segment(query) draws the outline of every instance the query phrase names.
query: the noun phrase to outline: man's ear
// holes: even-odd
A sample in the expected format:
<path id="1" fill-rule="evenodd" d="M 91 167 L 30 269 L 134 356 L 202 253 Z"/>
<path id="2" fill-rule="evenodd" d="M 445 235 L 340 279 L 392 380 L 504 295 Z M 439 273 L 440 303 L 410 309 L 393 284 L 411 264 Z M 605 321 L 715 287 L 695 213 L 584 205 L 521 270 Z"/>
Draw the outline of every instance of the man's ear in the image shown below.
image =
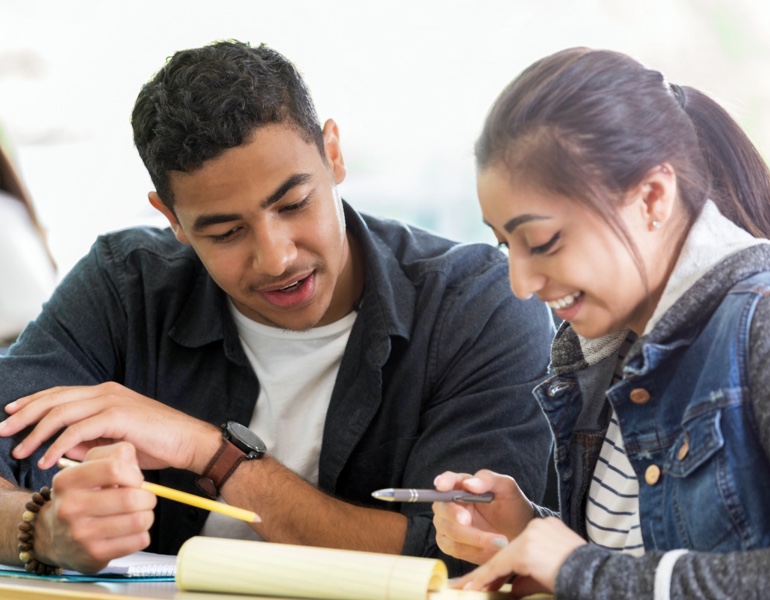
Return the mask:
<path id="1" fill-rule="evenodd" d="M 341 150 L 338 126 L 331 118 L 325 122 L 323 129 L 323 135 L 325 156 L 334 178 L 335 184 L 340 184 L 345 179 L 346 173 L 346 169 L 343 156 Z"/>
<path id="2" fill-rule="evenodd" d="M 174 232 L 176 237 L 181 243 L 189 245 L 190 243 L 186 235 L 180 225 L 174 213 L 161 199 L 157 192 L 153 191 L 148 193 L 148 198 L 151 205 L 165 216 Z"/>

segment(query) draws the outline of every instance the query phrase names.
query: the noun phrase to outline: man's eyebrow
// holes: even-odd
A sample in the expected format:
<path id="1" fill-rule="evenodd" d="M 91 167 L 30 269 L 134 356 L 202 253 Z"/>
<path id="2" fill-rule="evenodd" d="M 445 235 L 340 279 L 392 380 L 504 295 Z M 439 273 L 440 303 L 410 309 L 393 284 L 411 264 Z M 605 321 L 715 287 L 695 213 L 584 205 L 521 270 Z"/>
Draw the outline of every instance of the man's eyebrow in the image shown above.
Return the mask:
<path id="1" fill-rule="evenodd" d="M 261 206 L 263 209 L 269 207 L 283 198 L 292 188 L 303 184 L 312 179 L 312 175 L 307 173 L 303 174 L 296 174 L 291 176 L 272 193 L 268 198 L 261 202 Z"/>
<path id="2" fill-rule="evenodd" d="M 241 214 L 234 213 L 230 214 L 208 214 L 197 217 L 193 224 L 193 230 L 198 232 L 204 230 L 210 226 L 222 223 L 231 222 L 242 218 Z"/>
<path id="3" fill-rule="evenodd" d="M 516 217 L 508 221 L 504 226 L 507 233 L 511 233 L 519 226 L 523 224 L 531 221 L 540 220 L 546 220 L 550 219 L 550 217 L 533 214 L 525 214 Z"/>
<path id="4" fill-rule="evenodd" d="M 295 174 L 286 179 L 271 195 L 260 203 L 260 208 L 265 209 L 279 201 L 293 188 L 303 184 L 312 179 L 312 174 Z M 221 214 L 207 214 L 199 216 L 193 223 L 193 229 L 196 231 L 201 231 L 213 225 L 235 221 L 243 218 L 241 214 L 235 213 L 225 213 Z"/>

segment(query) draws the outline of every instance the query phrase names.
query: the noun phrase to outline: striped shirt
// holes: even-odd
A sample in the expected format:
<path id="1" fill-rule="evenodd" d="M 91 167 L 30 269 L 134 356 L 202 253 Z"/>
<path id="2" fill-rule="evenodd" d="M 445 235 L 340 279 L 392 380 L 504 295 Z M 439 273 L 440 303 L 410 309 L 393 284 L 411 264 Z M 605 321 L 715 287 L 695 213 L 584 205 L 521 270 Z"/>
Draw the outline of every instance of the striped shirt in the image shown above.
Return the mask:
<path id="1" fill-rule="evenodd" d="M 586 510 L 586 525 L 589 541 L 603 547 L 636 556 L 644 555 L 644 549 L 638 513 L 639 505 L 638 499 L 639 487 L 636 475 L 626 455 L 622 435 L 613 409 L 610 424 L 592 478 Z M 612 385 L 622 380 L 622 364 L 625 356 L 636 338 L 635 334 L 629 333 L 619 353 Z"/>

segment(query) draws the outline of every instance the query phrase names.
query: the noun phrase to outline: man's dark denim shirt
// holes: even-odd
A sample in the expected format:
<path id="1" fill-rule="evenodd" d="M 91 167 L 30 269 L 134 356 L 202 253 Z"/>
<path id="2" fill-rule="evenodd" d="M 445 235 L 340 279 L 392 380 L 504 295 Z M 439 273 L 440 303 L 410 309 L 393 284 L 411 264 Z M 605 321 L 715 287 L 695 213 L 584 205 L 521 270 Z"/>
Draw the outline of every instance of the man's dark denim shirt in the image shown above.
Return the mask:
<path id="1" fill-rule="evenodd" d="M 358 316 L 343 357 L 326 419 L 319 468 L 319 489 L 352 503 L 403 512 L 409 519 L 403 554 L 443 558 L 455 575 L 469 566 L 442 554 L 436 545 L 430 504 L 377 504 L 370 492 L 385 487 L 432 487 L 433 477 L 446 470 L 472 473 L 483 467 L 513 475 L 531 500 L 542 499 L 551 437 L 531 390 L 546 374 L 552 330 L 551 316 L 542 302 L 516 300 L 509 290 L 506 260 L 495 248 L 484 244 L 458 244 L 402 223 L 361 215 L 345 204 L 346 226 L 360 244 L 365 258 L 366 278 Z M 260 385 L 244 353 L 224 295 L 190 247 L 179 244 L 169 229 L 133 228 L 100 236 L 89 254 L 72 269 L 42 311 L 0 361 L 1 405 L 36 391 L 60 385 L 91 385 L 111 380 L 212 424 L 250 421 Z M 160 499 L 149 550 L 174 554 L 184 540 L 200 532 L 207 512 Z M 10 451 L 22 436 L 0 440 L 3 458 L 0 475 L 30 490 L 49 484 L 55 469 L 43 473 L 34 466 L 42 450 L 23 462 L 10 458 Z M 148 480 L 195 493 L 194 473 L 168 469 L 144 473 Z"/>

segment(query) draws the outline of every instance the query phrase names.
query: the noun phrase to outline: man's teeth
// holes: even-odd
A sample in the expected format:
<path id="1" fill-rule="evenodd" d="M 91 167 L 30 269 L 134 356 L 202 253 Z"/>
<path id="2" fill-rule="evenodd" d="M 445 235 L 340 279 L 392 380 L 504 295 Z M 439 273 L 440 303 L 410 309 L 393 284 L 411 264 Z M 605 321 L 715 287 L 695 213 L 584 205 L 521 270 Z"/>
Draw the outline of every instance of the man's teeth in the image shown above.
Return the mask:
<path id="1" fill-rule="evenodd" d="M 297 287 L 301 281 L 297 281 L 285 287 L 280 289 L 281 292 L 290 291 Z"/>
<path id="2" fill-rule="evenodd" d="M 573 305 L 581 295 L 580 291 L 574 293 L 553 301 L 550 301 L 546 303 L 549 308 L 556 309 L 561 309 L 569 307 Z"/>

